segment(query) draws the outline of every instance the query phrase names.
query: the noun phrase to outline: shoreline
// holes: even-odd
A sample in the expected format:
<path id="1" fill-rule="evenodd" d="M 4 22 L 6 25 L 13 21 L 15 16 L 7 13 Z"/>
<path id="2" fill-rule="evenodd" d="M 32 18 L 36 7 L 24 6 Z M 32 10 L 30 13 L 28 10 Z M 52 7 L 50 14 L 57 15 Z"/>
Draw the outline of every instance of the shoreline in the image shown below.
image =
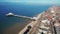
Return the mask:
<path id="1" fill-rule="evenodd" d="M 33 27 L 32 28 L 37 24 L 37 21 L 40 17 L 42 13 L 40 13 L 36 16 L 37 20 L 35 21 L 33 21 L 26 25 L 18 34 L 23 34 L 23 31 L 24 33 L 29 25 Z"/>

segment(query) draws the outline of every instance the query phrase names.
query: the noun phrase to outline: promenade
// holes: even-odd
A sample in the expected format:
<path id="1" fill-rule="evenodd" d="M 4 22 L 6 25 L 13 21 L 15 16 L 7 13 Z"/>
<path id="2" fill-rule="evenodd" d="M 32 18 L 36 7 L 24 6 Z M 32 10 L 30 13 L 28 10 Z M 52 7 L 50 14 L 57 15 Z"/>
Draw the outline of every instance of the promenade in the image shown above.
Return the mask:
<path id="1" fill-rule="evenodd" d="M 23 34 L 26 30 L 28 26 L 31 26 L 32 27 L 28 33 L 29 34 L 33 34 L 34 32 L 33 28 L 34 30 L 38 25 L 38 20 L 41 16 L 41 14 L 38 14 L 37 18 L 36 16 L 36 21 L 33 21 L 27 25 L 24 29 L 19 32 L 18 34 Z M 37 25 L 37 26 L 36 27 L 36 25 Z"/>

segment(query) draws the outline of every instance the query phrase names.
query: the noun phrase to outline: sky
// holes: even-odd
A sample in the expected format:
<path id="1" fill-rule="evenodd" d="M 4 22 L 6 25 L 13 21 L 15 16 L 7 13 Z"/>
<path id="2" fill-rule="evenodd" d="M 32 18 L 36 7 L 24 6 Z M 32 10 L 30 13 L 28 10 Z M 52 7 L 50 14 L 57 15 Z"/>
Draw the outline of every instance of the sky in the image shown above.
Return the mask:
<path id="1" fill-rule="evenodd" d="M 11 2 L 22 3 L 26 3 L 33 4 L 31 3 L 38 4 L 60 4 L 60 0 L 0 0 L 0 2 Z"/>

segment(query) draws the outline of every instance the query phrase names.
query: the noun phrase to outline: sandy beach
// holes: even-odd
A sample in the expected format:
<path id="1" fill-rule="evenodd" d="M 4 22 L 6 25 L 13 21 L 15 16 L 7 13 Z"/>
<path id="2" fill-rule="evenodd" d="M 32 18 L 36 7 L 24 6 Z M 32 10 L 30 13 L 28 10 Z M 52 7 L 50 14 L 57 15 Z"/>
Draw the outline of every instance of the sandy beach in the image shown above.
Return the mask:
<path id="1" fill-rule="evenodd" d="M 25 32 L 26 30 L 29 25 L 32 26 L 31 31 L 32 29 L 37 23 L 37 22 L 41 15 L 41 13 L 37 15 L 36 20 L 37 21 L 33 21 L 27 25 L 24 29 L 23 29 L 17 34 L 23 34 L 24 30 Z"/>

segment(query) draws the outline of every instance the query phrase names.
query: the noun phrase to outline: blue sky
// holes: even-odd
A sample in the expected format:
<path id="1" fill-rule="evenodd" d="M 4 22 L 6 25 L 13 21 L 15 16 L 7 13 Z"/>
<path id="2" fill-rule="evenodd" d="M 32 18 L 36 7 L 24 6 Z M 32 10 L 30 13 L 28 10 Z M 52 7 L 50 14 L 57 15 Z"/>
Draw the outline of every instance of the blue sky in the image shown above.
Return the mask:
<path id="1" fill-rule="evenodd" d="M 60 0 L 0 0 L 0 2 L 12 2 L 23 3 L 28 3 L 33 4 L 31 3 L 40 4 L 60 4 Z"/>

